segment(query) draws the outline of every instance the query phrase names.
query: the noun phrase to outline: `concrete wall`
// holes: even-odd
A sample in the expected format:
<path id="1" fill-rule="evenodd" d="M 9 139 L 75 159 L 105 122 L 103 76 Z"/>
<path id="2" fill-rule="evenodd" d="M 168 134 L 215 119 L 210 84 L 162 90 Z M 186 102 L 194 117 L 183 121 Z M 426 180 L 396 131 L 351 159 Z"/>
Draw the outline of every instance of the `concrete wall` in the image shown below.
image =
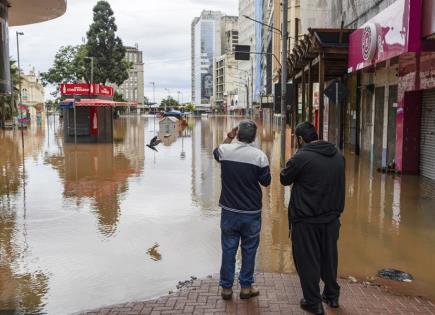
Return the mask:
<path id="1" fill-rule="evenodd" d="M 395 1 L 396 0 L 306 0 L 301 2 L 302 32 L 306 32 L 309 27 L 314 28 L 328 28 L 340 27 L 342 21 L 344 21 L 344 26 L 348 28 L 355 28 L 363 24 Z"/>

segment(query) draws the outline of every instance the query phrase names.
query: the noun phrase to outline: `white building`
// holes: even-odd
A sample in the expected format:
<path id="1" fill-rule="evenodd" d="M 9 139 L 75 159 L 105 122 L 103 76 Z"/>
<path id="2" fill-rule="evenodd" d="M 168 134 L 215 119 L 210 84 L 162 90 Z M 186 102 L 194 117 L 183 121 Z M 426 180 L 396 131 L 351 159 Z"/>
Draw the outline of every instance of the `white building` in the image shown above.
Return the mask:
<path id="1" fill-rule="evenodd" d="M 203 11 L 200 17 L 195 17 L 192 22 L 191 29 L 192 65 L 192 101 L 196 106 L 197 110 L 210 110 L 212 106 L 214 91 L 213 68 L 214 58 L 222 54 L 221 39 L 221 32 L 220 21 L 223 13 L 216 11 Z"/>
<path id="2" fill-rule="evenodd" d="M 244 15 L 254 18 L 255 15 L 254 0 L 248 0 L 244 1 L 239 1 L 239 45 L 251 45 L 251 52 L 255 52 L 255 26 L 254 22 L 250 20 L 245 18 Z M 253 67 L 255 56 L 254 54 L 251 54 L 251 59 L 248 61 L 243 60 L 238 62 L 239 75 L 248 86 L 249 94 L 247 97 L 246 93 L 246 88 L 239 88 L 239 106 L 242 108 L 247 108 L 247 101 L 252 102 L 252 92 L 253 82 L 254 78 Z"/>

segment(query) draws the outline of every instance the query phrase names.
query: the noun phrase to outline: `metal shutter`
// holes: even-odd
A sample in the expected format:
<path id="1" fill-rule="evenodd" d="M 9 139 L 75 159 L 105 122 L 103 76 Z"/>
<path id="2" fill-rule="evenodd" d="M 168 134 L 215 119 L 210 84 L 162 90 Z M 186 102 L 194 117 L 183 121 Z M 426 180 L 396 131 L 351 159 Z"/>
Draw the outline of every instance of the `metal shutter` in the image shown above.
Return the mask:
<path id="1" fill-rule="evenodd" d="M 420 173 L 424 176 L 435 180 L 435 89 L 433 90 L 428 90 L 423 93 L 423 107 L 421 124 L 420 167 Z"/>

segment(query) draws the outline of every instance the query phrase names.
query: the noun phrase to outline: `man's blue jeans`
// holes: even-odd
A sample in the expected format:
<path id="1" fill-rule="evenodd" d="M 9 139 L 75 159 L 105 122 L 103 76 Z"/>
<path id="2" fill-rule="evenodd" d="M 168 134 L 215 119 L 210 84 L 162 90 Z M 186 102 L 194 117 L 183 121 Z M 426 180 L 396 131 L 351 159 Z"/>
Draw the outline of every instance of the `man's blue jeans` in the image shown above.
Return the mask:
<path id="1" fill-rule="evenodd" d="M 242 288 L 250 288 L 254 280 L 255 258 L 260 239 L 261 221 L 261 213 L 253 214 L 245 214 L 237 213 L 222 209 L 221 220 L 221 235 L 222 257 L 222 261 L 220 273 L 220 286 L 224 288 L 230 288 L 233 286 L 235 271 L 235 260 L 240 241 L 241 241 L 242 259 L 242 264 L 239 279 L 240 284 Z"/>

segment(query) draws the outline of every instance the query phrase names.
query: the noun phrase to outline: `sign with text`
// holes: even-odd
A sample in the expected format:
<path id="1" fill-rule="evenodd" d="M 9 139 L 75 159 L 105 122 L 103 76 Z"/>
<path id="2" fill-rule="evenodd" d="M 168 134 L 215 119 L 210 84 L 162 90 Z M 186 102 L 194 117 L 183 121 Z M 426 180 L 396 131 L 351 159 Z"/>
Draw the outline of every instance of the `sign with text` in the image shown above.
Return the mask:
<path id="1" fill-rule="evenodd" d="M 409 0 L 398 0 L 392 4 L 364 24 L 350 35 L 349 46 L 348 71 L 350 73 L 392 58 L 407 52 L 416 51 L 420 51 L 421 37 L 421 32 L 420 27 L 421 21 L 422 5 L 421 0 L 417 1 Z"/>
<path id="2" fill-rule="evenodd" d="M 93 95 L 98 96 L 113 97 L 114 91 L 112 87 L 103 85 L 97 84 L 77 83 L 79 84 L 60 84 L 60 90 L 62 95 Z"/>

